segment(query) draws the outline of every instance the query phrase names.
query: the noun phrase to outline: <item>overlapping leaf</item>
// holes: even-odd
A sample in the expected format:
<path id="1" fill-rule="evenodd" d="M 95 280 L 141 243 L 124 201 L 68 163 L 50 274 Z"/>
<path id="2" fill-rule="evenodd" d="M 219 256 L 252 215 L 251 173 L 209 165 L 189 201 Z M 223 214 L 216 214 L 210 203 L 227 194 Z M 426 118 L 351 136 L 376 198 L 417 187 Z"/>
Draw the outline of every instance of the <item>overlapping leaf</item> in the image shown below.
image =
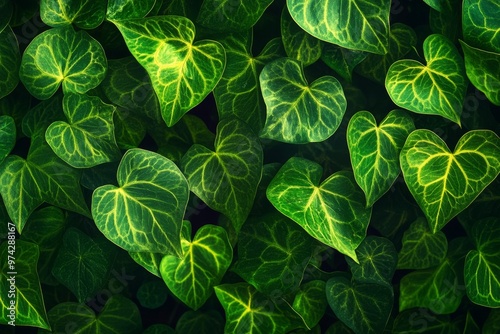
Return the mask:
<path id="1" fill-rule="evenodd" d="M 147 270 L 149 272 L 157 277 L 161 277 L 160 270 L 160 265 L 163 255 L 159 253 L 141 252 L 129 252 L 130 257 L 137 263 Z"/>
<path id="2" fill-rule="evenodd" d="M 122 20 L 131 19 L 142 18 L 148 14 L 151 10 L 155 4 L 156 0 L 108 0 L 106 18 L 110 20 Z"/>
<path id="3" fill-rule="evenodd" d="M 40 5 L 40 15 L 43 22 L 50 26 L 55 27 L 65 26 L 73 24 L 84 29 L 93 29 L 100 25 L 105 18 L 107 1 L 77 0 L 67 0 L 63 1 L 57 0 L 41 0 Z"/>
<path id="4" fill-rule="evenodd" d="M 390 2 L 382 0 L 371 1 L 361 0 L 350 0 L 346 1 L 330 0 L 321 0 L 313 2 L 308 0 L 287 0 L 287 6 L 291 15 L 301 28 L 317 38 L 346 48 L 380 54 L 385 54 L 388 50 L 389 26 Z"/>
<path id="5" fill-rule="evenodd" d="M 61 83 L 65 93 L 70 92 L 83 94 L 99 85 L 105 76 L 107 65 L 105 53 L 101 45 L 85 31 L 75 31 L 72 26 L 50 29 L 36 36 L 23 53 L 19 75 L 21 80 L 29 92 L 35 97 L 42 100 L 48 99 L 57 91 Z"/>
<path id="6" fill-rule="evenodd" d="M 94 191 L 92 198 L 92 215 L 99 230 L 112 242 L 130 252 L 144 252 L 182 255 L 180 236 L 183 215 L 188 201 L 189 191 L 186 179 L 174 163 L 161 155 L 141 149 L 130 149 L 123 157 L 118 168 L 117 175 L 118 187 L 111 185 L 101 186 Z"/>
<path id="7" fill-rule="evenodd" d="M 432 233 L 437 232 L 454 217 L 468 206 L 497 176 L 500 172 L 500 138 L 490 130 L 476 130 L 468 132 L 459 140 L 453 153 L 451 153 L 445 142 L 434 133 L 428 130 L 416 130 L 410 134 L 401 152 L 400 161 L 405 181 L 410 191 L 427 218 Z"/>
<path id="8" fill-rule="evenodd" d="M 320 165 L 306 159 L 293 157 L 286 162 L 271 182 L 267 190 L 267 196 L 270 202 L 282 213 L 293 220 L 301 226 L 313 237 L 327 245 L 334 248 L 358 262 L 355 250 L 365 237 L 371 214 L 371 208 L 365 208 L 363 194 L 355 183 L 352 173 L 343 171 L 333 174 L 320 184 L 320 180 L 322 176 L 322 169 Z"/>
<path id="9" fill-rule="evenodd" d="M 11 116 L 3 115 L 0 118 L 0 165 L 5 158 L 6 158 L 13 148 L 15 144 L 16 140 L 16 127 L 14 119 Z"/>
<path id="10" fill-rule="evenodd" d="M 302 285 L 295 296 L 292 307 L 302 318 L 308 329 L 315 327 L 320 321 L 324 315 L 328 304 L 325 291 L 326 285 L 324 281 L 318 280 L 313 280 Z"/>
<path id="11" fill-rule="evenodd" d="M 204 40 L 193 43 L 195 35 L 195 26 L 188 18 L 177 16 L 158 16 L 141 19 L 134 19 L 122 21 L 113 21 L 122 34 L 131 53 L 146 70 L 151 78 L 153 87 L 159 100 L 163 119 L 168 126 L 175 125 L 184 114 L 197 105 L 211 92 L 221 78 L 225 64 L 225 51 L 221 44 L 214 41 Z"/>
<path id="12" fill-rule="evenodd" d="M 2 79 L 0 82 L 0 99 L 9 94 L 17 86 L 19 79 L 18 71 L 21 63 L 21 56 L 17 40 L 11 28 L 8 27 L 2 30 L 0 28 L 0 76 Z M 1 11 L 1 5 L 0 7 L 0 13 Z"/>
<path id="13" fill-rule="evenodd" d="M 385 85 L 389 95 L 396 105 L 420 114 L 439 115 L 460 125 L 460 117 L 467 86 L 465 68 L 463 59 L 451 41 L 439 34 L 433 34 L 426 38 L 423 46 L 426 65 L 414 60 L 399 60 L 392 64 L 387 73 Z"/>
<path id="14" fill-rule="evenodd" d="M 304 75 L 301 63 L 290 58 L 280 58 L 266 65 L 260 75 L 260 84 L 263 96 L 267 109 L 267 116 L 265 125 L 259 136 L 289 143 L 297 143 L 320 142 L 330 137 L 338 128 L 345 112 L 347 105 L 343 90 L 338 80 L 330 76 L 324 76 L 308 84 Z"/>
<path id="15" fill-rule="evenodd" d="M 370 54 L 364 52 L 348 49 L 332 44 L 327 44 L 325 43 L 322 50 L 321 55 L 321 59 L 331 68 L 343 78 L 348 81 L 352 81 L 352 75 L 353 69 Z M 373 56 L 377 55 L 371 54 Z"/>
<path id="16" fill-rule="evenodd" d="M 482 0 L 478 1 L 470 0 L 464 0 L 462 8 L 462 26 L 464 39 L 469 45 L 488 51 L 500 53 L 500 8 L 495 0 Z"/>
<path id="17" fill-rule="evenodd" d="M 222 333 L 224 330 L 224 320 L 220 313 L 214 310 L 210 310 L 206 311 L 188 311 L 182 314 L 176 324 L 176 333 L 191 334 L 205 334 Z"/>
<path id="18" fill-rule="evenodd" d="M 415 128 L 413 121 L 407 113 L 401 110 L 392 110 L 378 126 L 373 115 L 367 111 L 361 111 L 357 113 L 350 119 L 347 131 L 347 140 L 350 156 L 355 178 L 357 183 L 365 193 L 367 207 L 371 207 L 377 200 L 389 190 L 400 173 L 399 160 L 399 155 L 407 137 Z"/>

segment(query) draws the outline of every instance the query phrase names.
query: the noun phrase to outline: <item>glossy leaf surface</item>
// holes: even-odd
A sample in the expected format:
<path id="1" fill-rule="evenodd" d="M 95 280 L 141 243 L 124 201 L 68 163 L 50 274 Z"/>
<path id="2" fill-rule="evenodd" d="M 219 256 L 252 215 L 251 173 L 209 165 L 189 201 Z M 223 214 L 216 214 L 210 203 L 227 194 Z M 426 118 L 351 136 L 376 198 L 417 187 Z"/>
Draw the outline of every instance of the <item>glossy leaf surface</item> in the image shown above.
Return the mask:
<path id="1" fill-rule="evenodd" d="M 42 20 L 49 26 L 56 27 L 65 26 L 73 24 L 84 29 L 93 29 L 100 25 L 104 21 L 106 10 L 106 1 L 78 0 L 67 0 L 63 1 L 57 0 L 40 0 L 40 15 Z"/>
<path id="2" fill-rule="evenodd" d="M 500 16 L 500 9 L 497 2 L 494 0 L 482 0 L 478 1 L 468 0 L 464 0 L 462 14 L 462 28 L 465 41 L 471 45 L 492 52 L 500 53 L 500 20 L 498 19 Z"/>

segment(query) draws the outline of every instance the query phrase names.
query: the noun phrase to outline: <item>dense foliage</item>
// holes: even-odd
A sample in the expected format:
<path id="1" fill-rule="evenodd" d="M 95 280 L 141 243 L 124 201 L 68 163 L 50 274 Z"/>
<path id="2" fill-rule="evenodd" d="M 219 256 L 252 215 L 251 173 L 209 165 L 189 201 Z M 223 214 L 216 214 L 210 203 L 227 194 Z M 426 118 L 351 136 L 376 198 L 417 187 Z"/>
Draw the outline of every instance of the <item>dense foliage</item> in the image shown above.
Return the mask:
<path id="1" fill-rule="evenodd" d="M 0 0 L 0 275 L 1 333 L 11 333 L 20 328 L 27 333 L 351 333 L 496 333 L 500 331 L 500 27 L 500 4 L 495 0 L 207 0 Z"/>

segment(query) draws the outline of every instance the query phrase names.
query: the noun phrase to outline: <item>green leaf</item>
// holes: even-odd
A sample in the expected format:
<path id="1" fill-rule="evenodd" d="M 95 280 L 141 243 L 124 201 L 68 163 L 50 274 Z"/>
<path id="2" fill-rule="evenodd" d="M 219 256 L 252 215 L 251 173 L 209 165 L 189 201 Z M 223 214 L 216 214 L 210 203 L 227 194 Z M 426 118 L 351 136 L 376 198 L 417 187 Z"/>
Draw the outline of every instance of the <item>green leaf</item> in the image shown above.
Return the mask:
<path id="1" fill-rule="evenodd" d="M 162 280 L 156 279 L 157 280 L 148 281 L 144 283 L 138 288 L 137 293 L 137 297 L 142 307 L 149 309 L 155 309 L 160 307 L 164 304 L 167 299 L 168 294 L 168 290 L 165 284 Z"/>
<path id="2" fill-rule="evenodd" d="M 221 120 L 217 127 L 217 135 L 215 141 L 215 152 L 201 145 L 195 144 L 186 152 L 181 161 L 182 169 L 188 180 L 191 191 L 201 199 L 211 208 L 226 215 L 232 222 L 237 232 L 246 219 L 252 207 L 258 185 L 261 178 L 263 158 L 262 148 L 258 138 L 244 122 L 232 118 Z"/>
<path id="3" fill-rule="evenodd" d="M 177 322 L 175 327 L 176 333 L 189 334 L 204 334 L 223 333 L 224 329 L 224 320 L 219 312 L 213 310 L 203 311 L 193 311 L 191 310 L 183 313 Z"/>
<path id="4" fill-rule="evenodd" d="M 431 233 L 428 225 L 424 218 L 419 218 L 411 224 L 409 228 L 404 233 L 402 241 L 403 246 L 398 255 L 398 269 L 425 269 L 437 266 L 444 261 L 448 248 L 446 236 L 443 232 L 439 231 L 435 233 Z"/>
<path id="5" fill-rule="evenodd" d="M 188 18 L 177 16 L 159 16 L 141 19 L 134 19 L 122 21 L 113 21 L 122 34 L 131 53 L 146 70 L 151 78 L 152 84 L 160 103 L 162 117 L 168 126 L 175 125 L 184 114 L 197 105 L 211 92 L 221 78 L 225 64 L 225 51 L 220 43 L 208 40 L 193 42 L 195 35 L 195 26 Z"/>
<path id="6" fill-rule="evenodd" d="M 142 18 L 146 16 L 151 10 L 155 4 L 156 0 L 108 0 L 106 16 L 107 20 L 121 20 Z"/>
<path id="7" fill-rule="evenodd" d="M 465 58 L 465 66 L 467 75 L 472 84 L 478 89 L 485 94 L 489 101 L 495 105 L 500 106 L 500 53 L 495 53 L 486 51 L 469 46 L 464 42 L 460 40 Z"/>
<path id="8" fill-rule="evenodd" d="M 437 11 L 442 11 L 443 9 L 443 4 L 441 4 L 445 1 L 441 0 L 424 0 L 424 2 L 432 8 Z"/>
<path id="9" fill-rule="evenodd" d="M 490 130 L 478 130 L 470 131 L 460 138 L 452 154 L 445 142 L 434 133 L 428 130 L 416 130 L 410 134 L 401 152 L 401 167 L 407 186 L 427 218 L 432 233 L 436 233 L 454 217 L 472 203 L 477 196 L 495 179 L 500 172 L 500 138 Z"/>
<path id="10" fill-rule="evenodd" d="M 391 188 L 400 173 L 399 160 L 399 155 L 407 137 L 415 128 L 412 118 L 404 111 L 400 110 L 393 110 L 385 117 L 378 126 L 374 116 L 369 111 L 361 111 L 357 113 L 350 119 L 347 131 L 347 139 L 350 156 L 355 178 L 357 183 L 365 193 L 366 201 L 366 206 L 370 207 Z"/>
<path id="11" fill-rule="evenodd" d="M 353 69 L 369 55 L 364 52 L 348 49 L 332 44 L 325 44 L 322 51 L 321 56 L 322 61 L 347 81 L 351 82 Z M 374 56 L 376 55 L 370 54 Z"/>
<path id="12" fill-rule="evenodd" d="M 320 180 L 322 176 L 322 167 L 318 164 L 303 158 L 292 157 L 285 163 L 271 182 L 267 190 L 267 196 L 269 200 L 278 210 L 301 226 L 314 238 L 348 256 L 358 262 L 355 250 L 365 237 L 371 214 L 371 208 L 365 208 L 363 194 L 355 183 L 352 173 L 344 171 L 337 172 L 329 177 L 320 184 Z"/>
<path id="13" fill-rule="evenodd" d="M 484 323 L 482 330 L 483 330 L 482 334 L 494 334 L 499 332 L 500 330 L 500 309 L 491 309 L 489 313 L 488 317 Z"/>
<path id="14" fill-rule="evenodd" d="M 196 22 L 202 26 L 209 28 L 216 31 L 241 31 L 249 29 L 255 25 L 266 9 L 273 1 L 273 0 L 234 1 L 235 0 L 204 0 L 201 6 Z"/>
<path id="15" fill-rule="evenodd" d="M 247 283 L 237 283 L 233 284 L 224 284 L 215 287 L 216 295 L 225 311 L 226 317 L 226 321 L 224 333 L 274 334 L 282 334 L 286 333 L 297 326 L 298 319 L 295 313 L 287 303 L 282 300 L 273 301 Z"/>
<path id="16" fill-rule="evenodd" d="M 326 293 L 329 304 L 336 316 L 344 323 L 356 333 L 382 333 L 388 321 L 392 308 L 394 295 L 391 286 L 371 283 L 365 283 L 351 282 L 344 277 L 337 276 L 328 280 L 326 284 Z"/>
<path id="17" fill-rule="evenodd" d="M 87 297 L 93 296 L 104 284 L 111 265 L 111 258 L 92 238 L 79 230 L 74 228 L 70 228 L 64 233 L 62 246 L 59 249 L 52 271 L 53 276 L 71 291 L 76 296 L 80 303 L 83 303 Z"/>
<path id="18" fill-rule="evenodd" d="M 100 314 L 96 316 L 93 310 L 86 305 L 73 302 L 66 302 L 60 303 L 54 307 L 48 312 L 48 316 L 52 329 L 52 333 L 63 333 L 69 331 L 72 333 L 79 334 L 91 333 L 96 334 L 134 334 L 139 333 L 142 329 L 142 322 L 139 310 L 135 304 L 130 300 L 120 295 L 114 295 L 108 299 Z"/>
<path id="19" fill-rule="evenodd" d="M 130 257 L 136 262 L 152 274 L 158 277 L 161 277 L 160 270 L 160 265 L 163 255 L 159 253 L 139 252 L 129 252 Z"/>
<path id="20" fill-rule="evenodd" d="M 363 0 L 333 1 L 321 0 L 314 2 L 306 0 L 287 0 L 287 6 L 293 19 L 297 22 L 300 27 L 310 34 L 319 39 L 350 49 L 365 51 L 378 54 L 384 54 L 388 52 L 390 1 L 381 0 L 369 1 Z"/>
<path id="21" fill-rule="evenodd" d="M 21 234 L 26 222 L 31 213 L 40 205 L 45 202 L 90 217 L 79 183 L 80 173 L 63 162 L 54 154 L 44 139 L 43 133 L 39 132 L 33 136 L 29 152 L 26 160 L 16 155 L 11 155 L 5 159 L 0 168 L 0 191 L 10 217 Z"/>
<path id="22" fill-rule="evenodd" d="M 142 119 L 134 115 L 126 109 L 117 108 L 113 115 L 114 137 L 119 148 L 124 149 L 128 149 L 135 148 L 139 147 L 141 143 L 145 137 L 147 131 L 145 123 Z"/>
<path id="23" fill-rule="evenodd" d="M 53 122 L 48 128 L 45 134 L 47 142 L 55 153 L 64 161 L 75 168 L 87 168 L 120 159 L 120 152 L 114 138 L 113 114 L 116 108 L 112 105 L 105 104 L 98 97 L 68 93 L 63 97 L 63 109 L 68 122 L 62 121 Z"/>
<path id="24" fill-rule="evenodd" d="M 304 75 L 301 63 L 290 58 L 280 58 L 266 65 L 260 75 L 260 84 L 263 96 L 267 109 L 267 116 L 264 128 L 260 133 L 260 137 L 291 143 L 297 143 L 319 142 L 327 139 L 336 131 L 340 124 L 346 109 L 347 105 L 342 87 L 338 80 L 330 76 L 324 76 L 308 84 Z"/>
<path id="25" fill-rule="evenodd" d="M 250 219 L 246 222 L 238 235 L 238 260 L 233 269 L 236 273 L 262 293 L 270 296 L 278 290 L 283 296 L 297 290 L 303 278 L 305 270 L 313 254 L 315 244 L 313 239 L 308 235 L 297 225 L 279 213 L 275 211 L 265 215 Z"/>
<path id="26" fill-rule="evenodd" d="M 281 39 L 277 38 L 270 40 L 258 56 L 253 56 L 252 53 L 253 34 L 251 29 L 247 32 L 243 33 L 233 33 L 220 40 L 226 50 L 227 62 L 222 78 L 215 88 L 213 92 L 217 107 L 219 119 L 223 119 L 232 115 L 239 117 L 244 121 L 257 133 L 261 130 L 265 121 L 265 105 L 263 100 L 259 83 L 259 76 L 264 65 L 284 55 Z"/>
<path id="27" fill-rule="evenodd" d="M 64 118 L 63 103 L 62 105 L 63 95 L 61 94 L 57 94 L 47 100 L 41 102 L 27 112 L 22 121 L 22 131 L 27 137 L 32 138 L 40 133 L 44 134 L 49 125 L 54 122 L 63 120 Z M 43 139 L 46 136 L 42 136 Z"/>
<path id="28" fill-rule="evenodd" d="M 126 152 L 121 161 L 117 173 L 118 187 L 111 185 L 101 186 L 94 191 L 92 198 L 92 215 L 99 230 L 112 242 L 130 252 L 147 252 L 179 255 L 182 253 L 180 237 L 183 215 L 188 202 L 189 192 L 187 181 L 181 172 L 173 162 L 155 153 L 140 149 L 131 149 Z"/>
<path id="29" fill-rule="evenodd" d="M 182 247 L 183 255 L 180 259 L 173 255 L 165 255 L 162 260 L 160 266 L 160 272 L 163 279 L 172 293 L 184 303 L 193 309 L 196 310 L 202 306 L 212 294 L 214 286 L 219 284 L 221 280 L 232 260 L 232 249 L 226 232 L 222 227 L 209 224 L 203 225 L 196 233 L 191 241 L 191 225 L 188 221 L 184 221 L 182 233 Z"/>
<path id="30" fill-rule="evenodd" d="M 144 334 L 175 334 L 176 332 L 173 328 L 167 325 L 161 324 L 155 324 L 150 326 L 141 333 Z"/>
<path id="31" fill-rule="evenodd" d="M 392 64 L 387 73 L 385 85 L 391 99 L 398 106 L 420 114 L 439 115 L 460 125 L 460 117 L 467 87 L 467 83 L 464 62 L 453 43 L 444 36 L 434 33 L 425 39 L 423 47 L 426 66 L 415 60 L 399 60 Z"/>
<path id="32" fill-rule="evenodd" d="M 41 100 L 49 99 L 58 89 L 62 81 L 63 92 L 85 93 L 91 89 L 97 87 L 105 77 L 107 62 L 104 51 L 101 45 L 85 31 L 75 31 L 72 26 L 50 29 L 36 36 L 23 53 L 19 75 L 21 80 L 29 92 L 35 97 Z"/>
<path id="33" fill-rule="evenodd" d="M 67 26 L 73 24 L 84 29 L 93 29 L 99 26 L 105 18 L 106 8 L 106 1 L 78 0 L 67 0 L 63 1 L 57 0 L 40 0 L 40 15 L 43 22 L 50 26 L 55 27 Z"/>
<path id="34" fill-rule="evenodd" d="M 498 19 L 500 16 L 500 8 L 495 0 L 484 0 L 478 1 L 468 0 L 464 0 L 462 8 L 462 26 L 465 42 L 474 47 L 488 51 L 500 53 L 500 20 Z"/>
<path id="35" fill-rule="evenodd" d="M 18 84 L 19 80 L 18 70 L 19 70 L 21 62 L 21 56 L 17 40 L 15 35 L 11 28 L 8 27 L 2 31 L 0 28 L 0 76 L 2 79 L 0 82 L 0 99 L 12 92 Z M 1 3 L 0 6 L 0 15 L 2 15 L 1 8 Z M 0 26 L 1 24 L 1 17 L 0 19 Z"/>
<path id="36" fill-rule="evenodd" d="M 428 309 L 422 308 L 415 310 L 407 310 L 398 314 L 394 322 L 392 333 L 401 334 L 435 333 L 438 334 L 462 334 L 462 332 L 455 323 L 451 322 L 449 315 L 438 315 L 430 313 Z"/>
<path id="37" fill-rule="evenodd" d="M 2 259 L 1 273 L 0 292 L 2 297 L 0 301 L 1 308 L 0 319 L 0 323 L 5 324 L 13 321 L 16 326 L 32 326 L 46 329 L 50 328 L 47 317 L 41 288 L 37 270 L 37 264 L 39 257 L 39 250 L 37 245 L 23 240 L 8 239 L 10 240 L 0 243 L 0 255 Z M 11 224 L 8 231 L 14 231 Z M 9 236 L 15 236 L 15 234 L 9 234 Z M 10 311 L 14 308 L 14 312 Z"/>
<path id="38" fill-rule="evenodd" d="M 0 0 L 0 33 L 6 28 L 10 21 L 13 13 L 13 9 L 12 2 L 9 0 Z"/>
<path id="39" fill-rule="evenodd" d="M 325 290 L 326 285 L 324 281 L 317 280 L 313 280 L 302 285 L 295 296 L 293 303 L 293 308 L 302 318 L 308 329 L 315 327 L 320 321 L 324 315 L 328 304 L 326 297 Z"/>
<path id="40" fill-rule="evenodd" d="M 16 142 L 16 127 L 14 119 L 10 116 L 6 115 L 2 115 L 0 118 L 0 165 L 7 156 L 8 156 L 12 149 L 13 149 Z"/>
<path id="41" fill-rule="evenodd" d="M 497 218 L 493 217 L 477 221 L 470 231 L 471 237 L 475 244 L 475 249 L 468 253 L 465 262 L 464 275 L 467 295 L 472 302 L 482 306 L 495 308 L 500 306 L 500 241 L 498 238 L 500 232 L 500 228 Z"/>
<path id="42" fill-rule="evenodd" d="M 359 264 L 354 262 L 352 259 L 345 257 L 352 273 L 353 280 L 360 283 L 375 283 L 383 285 L 391 286 L 392 278 L 396 269 L 397 261 L 397 252 L 392 242 L 385 238 L 373 236 L 367 236 L 355 251 L 359 261 Z"/>
<path id="43" fill-rule="evenodd" d="M 463 334 L 473 334 L 481 332 L 479 327 L 475 321 L 470 313 L 471 312 L 467 312 L 466 319 L 464 327 Z M 487 334 L 487 332 L 483 329 L 482 333 Z"/>
<path id="44" fill-rule="evenodd" d="M 429 25 L 432 32 L 435 33 L 441 34 L 448 38 L 454 42 L 456 42 L 457 38 L 461 36 L 461 12 L 462 0 L 440 0 L 440 10 L 431 9 L 429 13 Z"/>

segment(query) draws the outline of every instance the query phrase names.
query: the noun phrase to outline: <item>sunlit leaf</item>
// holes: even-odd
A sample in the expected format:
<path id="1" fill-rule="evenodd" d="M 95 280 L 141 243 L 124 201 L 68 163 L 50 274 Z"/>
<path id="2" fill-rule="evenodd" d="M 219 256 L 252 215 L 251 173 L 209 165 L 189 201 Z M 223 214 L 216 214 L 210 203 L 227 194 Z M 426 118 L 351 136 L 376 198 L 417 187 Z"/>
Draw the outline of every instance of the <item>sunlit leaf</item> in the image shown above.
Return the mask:
<path id="1" fill-rule="evenodd" d="M 156 0 L 108 0 L 106 18 L 110 20 L 122 20 L 131 19 L 142 18 L 148 14 L 151 10 L 155 4 Z"/>
<path id="2" fill-rule="evenodd" d="M 462 26 L 464 39 L 469 45 L 488 51 L 500 53 L 500 20 L 498 19 L 500 16 L 500 8 L 495 0 L 482 0 L 478 1 L 470 0 L 464 0 L 462 8 Z"/>
<path id="3" fill-rule="evenodd" d="M 93 29 L 100 25 L 105 18 L 106 8 L 107 1 L 77 0 L 67 0 L 63 1 L 57 0 L 40 0 L 40 15 L 43 22 L 50 26 L 55 27 L 65 26 L 73 24 L 84 29 Z"/>

